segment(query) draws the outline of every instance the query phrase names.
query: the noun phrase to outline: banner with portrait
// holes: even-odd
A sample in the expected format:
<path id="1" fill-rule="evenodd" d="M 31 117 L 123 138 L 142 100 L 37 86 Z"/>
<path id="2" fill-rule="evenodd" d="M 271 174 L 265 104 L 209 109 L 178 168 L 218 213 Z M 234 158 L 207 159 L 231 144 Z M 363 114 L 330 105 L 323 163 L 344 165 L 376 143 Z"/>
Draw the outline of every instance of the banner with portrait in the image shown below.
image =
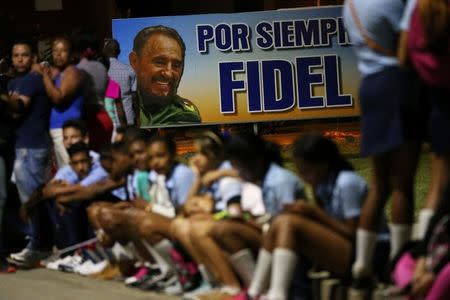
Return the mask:
<path id="1" fill-rule="evenodd" d="M 119 60 L 130 64 L 133 41 L 139 31 L 145 28 L 160 25 L 174 29 L 184 41 L 185 48 L 184 68 L 179 76 L 179 86 L 173 91 L 182 102 L 181 108 L 198 112 L 201 119 L 192 121 L 188 118 L 180 122 L 157 116 L 162 110 L 155 107 L 149 86 L 158 82 L 162 91 L 169 92 L 171 81 L 162 75 L 146 73 L 149 67 L 142 65 L 156 63 L 142 58 L 134 61 L 141 97 L 140 108 L 147 113 L 147 126 L 185 125 L 190 123 L 219 124 L 354 116 L 359 115 L 359 105 L 356 98 L 359 82 L 356 60 L 341 16 L 342 6 L 323 7 L 226 14 L 210 14 L 113 20 L 113 37 L 119 41 L 122 50 Z M 154 42 L 148 49 L 141 51 L 139 55 L 152 55 L 152 50 L 162 48 Z M 170 78 L 173 65 L 173 61 L 163 67 Z M 175 112 L 178 108 L 165 110 L 169 114 Z M 150 95 L 148 102 L 143 94 Z M 167 101 L 163 96 L 160 101 Z"/>

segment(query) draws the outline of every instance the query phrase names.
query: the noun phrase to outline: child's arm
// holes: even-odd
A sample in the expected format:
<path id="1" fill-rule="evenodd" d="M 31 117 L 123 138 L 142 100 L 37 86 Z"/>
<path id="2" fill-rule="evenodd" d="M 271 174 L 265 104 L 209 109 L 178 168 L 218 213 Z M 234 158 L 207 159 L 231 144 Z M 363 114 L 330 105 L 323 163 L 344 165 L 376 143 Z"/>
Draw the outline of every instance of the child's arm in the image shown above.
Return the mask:
<path id="1" fill-rule="evenodd" d="M 238 173 L 236 170 L 232 169 L 219 169 L 211 171 L 210 171 L 203 175 L 201 179 L 201 182 L 203 186 L 207 187 L 211 186 L 212 183 L 224 177 L 238 177 Z"/>
<path id="2" fill-rule="evenodd" d="M 78 202 L 83 201 L 90 200 L 101 194 L 119 187 L 124 183 L 118 182 L 108 178 L 103 181 L 95 183 L 86 187 L 80 186 L 80 189 L 69 194 L 62 195 L 57 198 L 57 202 L 63 204 L 74 202 Z"/>

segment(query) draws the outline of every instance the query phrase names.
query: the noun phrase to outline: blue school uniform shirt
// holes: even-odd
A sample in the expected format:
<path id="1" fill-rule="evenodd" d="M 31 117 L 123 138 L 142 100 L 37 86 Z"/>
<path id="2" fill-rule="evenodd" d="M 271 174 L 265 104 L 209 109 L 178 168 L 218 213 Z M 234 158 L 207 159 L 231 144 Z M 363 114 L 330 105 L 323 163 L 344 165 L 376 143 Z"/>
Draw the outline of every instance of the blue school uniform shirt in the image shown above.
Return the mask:
<path id="1" fill-rule="evenodd" d="M 93 151 L 90 151 L 90 156 L 92 160 L 92 166 L 89 175 L 80 181 L 76 173 L 70 165 L 66 165 L 59 169 L 53 178 L 53 180 L 64 180 L 70 184 L 74 184 L 79 183 L 83 186 L 87 186 L 98 181 L 102 180 L 107 178 L 108 176 L 107 172 L 101 167 L 99 159 L 99 154 Z"/>
<path id="2" fill-rule="evenodd" d="M 315 190 L 315 196 L 321 200 L 325 211 L 330 215 L 338 219 L 343 220 L 355 218 L 360 215 L 361 207 L 366 197 L 368 188 L 365 180 L 353 171 L 340 171 L 337 177 L 333 176 L 325 183 L 318 185 Z"/>
<path id="3" fill-rule="evenodd" d="M 275 163 L 271 163 L 265 176 L 261 187 L 262 191 L 262 196 L 267 214 L 275 215 L 282 211 L 284 204 L 291 203 L 300 198 L 304 198 L 304 185 L 296 175 L 288 170 L 281 167 Z"/>
<path id="4" fill-rule="evenodd" d="M 188 195 L 193 183 L 194 178 L 194 174 L 190 168 L 183 164 L 177 163 L 172 169 L 165 183 L 167 189 L 169 193 L 170 199 L 175 208 L 179 207 L 186 202 Z M 156 182 L 158 174 L 152 170 L 149 174 L 150 185 Z"/>
<path id="5" fill-rule="evenodd" d="M 398 36 L 400 29 L 400 20 L 403 14 L 404 4 L 402 0 L 353 0 L 354 6 L 361 23 L 370 38 L 375 41 L 384 48 L 396 53 L 398 40 Z M 343 16 L 346 28 L 352 43 L 355 52 L 358 58 L 358 69 L 363 77 L 380 72 L 385 68 L 398 65 L 398 59 L 395 57 L 387 56 L 375 51 L 366 45 L 365 40 L 355 22 L 348 4 L 349 0 L 346 0 L 343 9 Z"/>
<path id="6" fill-rule="evenodd" d="M 368 186 L 365 180 L 353 171 L 347 170 L 342 170 L 339 174 L 331 176 L 327 182 L 318 185 L 314 191 L 315 195 L 322 203 L 324 210 L 330 215 L 340 220 L 346 220 L 356 218 L 360 216 L 361 208 L 366 198 L 368 190 Z M 378 240 L 387 240 L 389 237 L 387 224 L 385 216 L 383 215 L 380 221 L 377 229 L 378 235 Z"/>

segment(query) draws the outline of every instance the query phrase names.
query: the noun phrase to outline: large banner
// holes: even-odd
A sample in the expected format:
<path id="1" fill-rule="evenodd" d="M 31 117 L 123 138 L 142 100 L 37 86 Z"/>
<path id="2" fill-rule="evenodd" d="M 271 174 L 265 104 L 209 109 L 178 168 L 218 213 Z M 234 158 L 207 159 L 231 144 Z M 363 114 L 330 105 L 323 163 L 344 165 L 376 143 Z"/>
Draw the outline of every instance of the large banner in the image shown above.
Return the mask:
<path id="1" fill-rule="evenodd" d="M 347 33 L 341 15 L 342 6 L 226 14 L 213 14 L 113 20 L 113 35 L 120 43 L 122 50 L 119 60 L 132 65 L 137 75 L 141 126 L 181 125 L 194 123 L 216 124 L 354 116 L 359 115 L 359 106 L 356 100 L 359 76 Z M 185 45 L 185 56 L 183 61 L 183 41 Z"/>

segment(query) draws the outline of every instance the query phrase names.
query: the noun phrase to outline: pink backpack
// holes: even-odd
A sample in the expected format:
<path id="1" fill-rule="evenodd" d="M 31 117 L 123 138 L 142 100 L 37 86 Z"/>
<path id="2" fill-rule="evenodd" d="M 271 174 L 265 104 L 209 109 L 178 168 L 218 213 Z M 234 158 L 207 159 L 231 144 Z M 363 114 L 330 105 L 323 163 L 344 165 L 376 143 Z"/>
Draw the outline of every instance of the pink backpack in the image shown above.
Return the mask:
<path id="1" fill-rule="evenodd" d="M 450 88 L 450 39 L 447 40 L 447 45 L 442 45 L 446 50 L 439 53 L 434 53 L 427 48 L 427 42 L 424 29 L 417 5 L 413 13 L 408 34 L 408 52 L 410 60 L 421 78 L 428 85 L 432 87 L 445 88 Z"/>

